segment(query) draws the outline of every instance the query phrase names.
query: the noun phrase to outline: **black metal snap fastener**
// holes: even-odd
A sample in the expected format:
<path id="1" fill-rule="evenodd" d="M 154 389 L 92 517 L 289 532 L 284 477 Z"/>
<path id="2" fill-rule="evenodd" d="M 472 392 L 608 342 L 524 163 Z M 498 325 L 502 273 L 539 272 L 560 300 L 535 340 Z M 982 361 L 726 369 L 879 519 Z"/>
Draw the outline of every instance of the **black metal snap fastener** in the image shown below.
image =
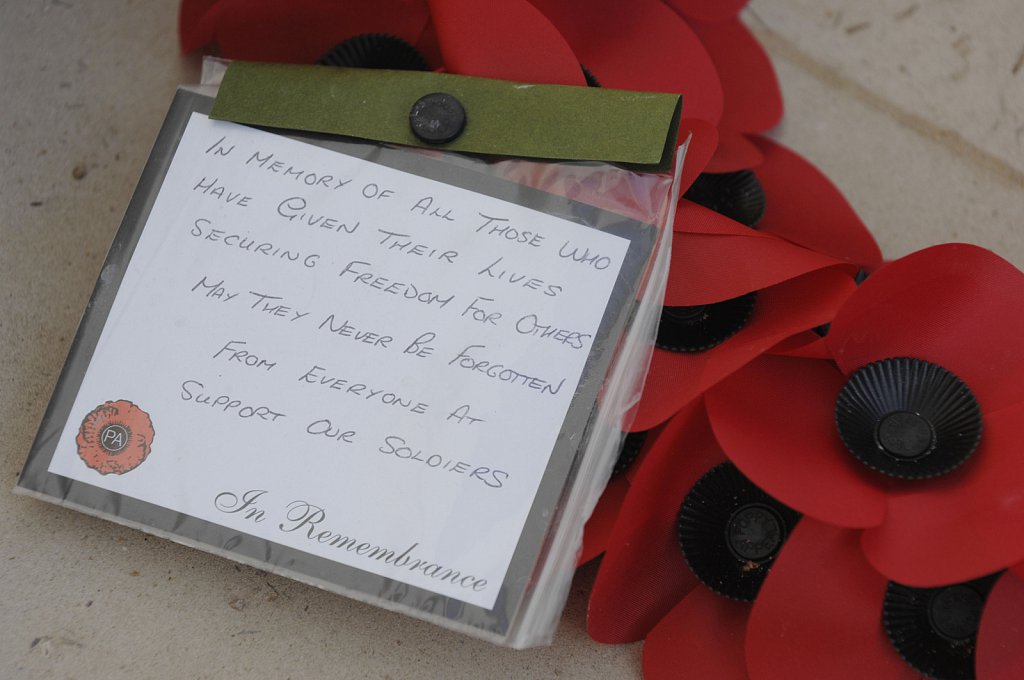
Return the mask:
<path id="1" fill-rule="evenodd" d="M 413 104 L 409 116 L 410 126 L 415 136 L 422 141 L 431 144 L 445 144 L 455 139 L 463 132 L 466 122 L 466 113 L 461 103 L 452 95 L 445 93 L 431 93 L 422 97 Z"/>

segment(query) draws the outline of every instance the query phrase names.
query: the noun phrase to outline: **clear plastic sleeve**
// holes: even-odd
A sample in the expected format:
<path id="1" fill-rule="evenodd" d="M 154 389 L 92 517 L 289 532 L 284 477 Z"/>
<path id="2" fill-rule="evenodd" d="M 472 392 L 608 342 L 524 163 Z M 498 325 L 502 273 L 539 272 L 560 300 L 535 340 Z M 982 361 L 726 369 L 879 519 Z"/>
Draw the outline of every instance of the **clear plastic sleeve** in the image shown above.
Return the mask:
<path id="1" fill-rule="evenodd" d="M 18 485 L 18 491 L 516 649 L 550 643 L 567 595 L 587 519 L 607 481 L 643 384 L 663 298 L 683 147 L 672 173 L 640 173 L 605 163 L 489 159 L 309 134 L 255 131 L 205 119 L 212 101 L 202 93 L 180 91 L 117 234 Z M 359 212 L 359 229 L 332 216 L 349 203 L 313 202 L 358 169 L 366 204 L 386 187 L 437 187 L 434 206 L 414 200 L 415 225 L 388 220 L 410 212 Z M 287 173 L 244 187 L 247 174 L 268 173 L 271 136 L 286 145 L 272 152 L 311 175 L 289 179 L 312 188 L 275 194 Z M 562 279 L 523 280 L 515 266 L 543 266 L 543 247 L 524 257 L 520 250 L 541 244 L 545 236 Z M 205 163 L 228 163 L 231 134 L 258 147 L 216 178 L 227 188 L 218 193 Z M 441 206 L 444 197 L 467 201 L 474 222 L 463 226 Z M 420 292 L 409 281 L 432 286 L 436 310 L 411 312 Z M 487 215 L 480 206 L 506 205 L 510 215 L 536 215 L 536 225 Z M 584 243 L 611 243 L 622 251 L 605 262 L 567 234 Z M 590 326 L 561 327 L 550 320 L 559 315 L 593 321 Z M 476 414 L 491 429 L 452 424 Z M 213 308 L 218 284 L 232 297 Z M 496 578 L 469 578 L 479 564 Z M 323 424 L 329 414 L 353 425 Z M 344 372 L 344 389 L 327 383 Z"/>

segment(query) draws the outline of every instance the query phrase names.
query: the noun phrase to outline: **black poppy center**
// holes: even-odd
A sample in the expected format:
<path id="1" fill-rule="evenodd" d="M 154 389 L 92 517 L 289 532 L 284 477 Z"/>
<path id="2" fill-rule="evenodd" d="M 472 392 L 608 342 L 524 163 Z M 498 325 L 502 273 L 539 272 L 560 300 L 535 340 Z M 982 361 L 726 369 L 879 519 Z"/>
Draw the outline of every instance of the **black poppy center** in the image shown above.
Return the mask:
<path id="1" fill-rule="evenodd" d="M 928 454 L 933 450 L 935 443 L 935 433 L 934 428 L 928 420 L 918 414 L 906 411 L 898 411 L 883 416 L 879 422 L 876 434 L 878 443 L 887 453 L 900 459 L 914 459 Z"/>
<path id="2" fill-rule="evenodd" d="M 780 549 L 800 518 L 799 514 L 774 499 L 752 483 L 732 463 L 723 463 L 708 471 L 689 491 L 680 508 L 677 520 L 678 539 L 686 561 L 699 580 L 715 592 L 741 601 L 752 601 L 756 596 Z"/>
<path id="3" fill-rule="evenodd" d="M 925 676 L 939 680 L 974 680 L 976 644 L 981 615 L 987 598 L 999 574 L 994 574 L 971 581 L 937 588 L 915 588 L 892 582 L 887 587 L 882 610 L 883 626 L 890 641 L 903 659 L 913 668 Z"/>
<path id="4" fill-rule="evenodd" d="M 638 457 L 646 440 L 647 431 L 630 432 L 625 436 L 612 472 L 613 476 L 619 475 L 625 472 L 629 467 Z"/>
<path id="5" fill-rule="evenodd" d="M 686 199 L 746 226 L 756 228 L 766 212 L 766 198 L 764 189 L 754 172 L 749 170 L 727 173 L 701 173 L 684 195 Z"/>
<path id="6" fill-rule="evenodd" d="M 694 306 L 687 306 L 667 307 L 663 309 L 663 314 L 673 321 L 682 322 L 694 322 L 700 320 L 702 316 L 706 313 L 707 305 L 696 305 Z"/>
<path id="7" fill-rule="evenodd" d="M 120 453 L 128 445 L 130 437 L 130 432 L 127 427 L 120 424 L 109 424 L 101 429 L 99 437 L 99 444 L 107 453 L 114 454 Z"/>
<path id="8" fill-rule="evenodd" d="M 928 604 L 928 619 L 933 629 L 940 635 L 954 643 L 972 638 L 977 634 L 985 598 L 974 589 L 964 584 L 959 584 L 939 590 L 932 595 Z"/>
<path id="9" fill-rule="evenodd" d="M 957 376 L 941 366 L 915 358 L 891 358 L 872 363 L 856 371 L 842 388 L 836 400 L 835 420 L 839 435 L 849 451 L 864 464 L 881 473 L 904 479 L 924 479 L 948 473 L 966 461 L 978 447 L 982 432 L 982 418 L 979 404 L 968 386 Z"/>
<path id="10" fill-rule="evenodd" d="M 396 36 L 385 34 L 363 34 L 352 37 L 337 45 L 318 60 L 319 64 L 327 66 L 426 71 L 429 67 L 425 59 L 417 49 L 406 41 Z"/>
<path id="11" fill-rule="evenodd" d="M 755 307 L 756 293 L 752 292 L 741 296 L 720 302 L 690 306 L 663 306 L 656 342 L 659 348 L 671 351 L 687 353 L 702 352 L 717 346 L 744 328 L 750 320 Z"/>
<path id="12" fill-rule="evenodd" d="M 774 555 L 783 543 L 783 520 L 776 511 L 766 505 L 755 503 L 745 505 L 736 510 L 728 522 L 726 533 L 727 544 L 731 552 L 739 559 L 760 562 Z"/>

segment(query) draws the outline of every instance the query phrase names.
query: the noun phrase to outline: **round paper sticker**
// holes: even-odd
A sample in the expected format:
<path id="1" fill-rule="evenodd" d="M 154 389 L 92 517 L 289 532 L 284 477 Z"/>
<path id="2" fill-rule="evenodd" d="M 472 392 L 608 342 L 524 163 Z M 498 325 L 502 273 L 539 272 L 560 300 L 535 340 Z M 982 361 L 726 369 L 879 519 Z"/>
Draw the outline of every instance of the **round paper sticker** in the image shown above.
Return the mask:
<path id="1" fill-rule="evenodd" d="M 130 401 L 120 400 L 107 402 L 97 407 L 84 418 L 76 439 L 79 456 L 88 467 L 102 474 L 124 474 L 139 466 L 149 455 L 154 435 L 154 429 L 149 415 Z"/>

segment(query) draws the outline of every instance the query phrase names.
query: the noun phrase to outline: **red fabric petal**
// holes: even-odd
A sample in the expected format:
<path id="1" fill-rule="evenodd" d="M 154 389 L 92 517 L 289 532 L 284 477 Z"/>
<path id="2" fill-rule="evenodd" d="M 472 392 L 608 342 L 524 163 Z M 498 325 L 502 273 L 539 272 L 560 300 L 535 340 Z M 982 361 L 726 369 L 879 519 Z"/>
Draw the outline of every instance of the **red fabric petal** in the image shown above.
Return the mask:
<path id="1" fill-rule="evenodd" d="M 724 460 L 709 430 L 702 405 L 696 405 L 681 413 L 656 434 L 643 465 L 637 472 L 613 530 L 591 594 L 588 613 L 588 630 L 592 638 L 600 642 L 619 643 L 641 639 L 678 601 L 698 583 L 686 563 L 676 536 L 676 518 L 679 507 L 691 487 L 707 470 Z"/>
<path id="2" fill-rule="evenodd" d="M 178 23 L 180 48 L 183 54 L 198 49 L 212 40 L 212 25 L 205 18 L 212 7 L 221 0 L 182 0 L 179 8 Z"/>
<path id="3" fill-rule="evenodd" d="M 688 135 L 692 135 L 687 149 L 683 167 L 680 177 L 680 196 L 686 191 L 706 168 L 718 145 L 718 131 L 716 127 L 707 121 L 686 118 L 681 120 L 679 137 L 684 143 Z"/>
<path id="4" fill-rule="evenodd" d="M 869 277 L 836 317 L 827 339 L 841 368 L 848 373 L 868 363 L 888 357 L 910 356 L 939 364 L 965 381 L 978 399 L 983 412 L 990 412 L 1024 400 L 1024 361 L 1020 350 L 1024 345 L 1024 274 L 994 253 L 972 245 L 948 244 L 925 249 L 888 264 Z"/>
<path id="5" fill-rule="evenodd" d="M 524 82 L 586 86 L 586 82 L 578 59 L 557 29 L 527 0 L 491 0 L 483 4 L 477 0 L 428 0 L 446 70 L 453 73 Z"/>
<path id="6" fill-rule="evenodd" d="M 760 358 L 715 387 L 706 396 L 712 426 L 727 456 L 752 481 L 777 499 L 799 511 L 830 523 L 847 527 L 877 526 L 885 518 L 886 502 L 884 479 L 869 470 L 849 454 L 839 438 L 834 421 L 835 400 L 845 378 L 830 362 L 766 356 Z"/>
<path id="7" fill-rule="evenodd" d="M 795 247 L 775 237 L 764 235 L 737 222 L 687 199 L 681 198 L 677 204 L 674 231 L 680 232 L 721 236 L 738 236 L 747 238 L 771 240 L 793 248 Z M 836 260 L 831 260 L 831 264 L 837 264 Z"/>
<path id="8" fill-rule="evenodd" d="M 687 354 L 655 349 L 650 369 L 633 424 L 633 430 L 649 429 L 665 421 L 682 406 L 692 401 L 721 380 L 791 335 L 826 322 L 832 318 L 836 310 L 856 287 L 853 280 L 835 267 L 810 273 L 760 291 L 752 318 L 746 327 L 717 347 L 703 353 Z"/>
<path id="9" fill-rule="evenodd" d="M 664 0 L 667 4 L 686 18 L 707 22 L 714 22 L 723 21 L 734 18 L 750 0 L 716 0 L 712 2 L 705 0 Z"/>
<path id="10" fill-rule="evenodd" d="M 831 360 L 831 354 L 823 337 L 812 331 L 805 331 L 783 341 L 771 349 L 768 353 L 783 356 L 787 356 L 796 358 L 823 359 Z"/>
<path id="11" fill-rule="evenodd" d="M 718 123 L 722 111 L 722 87 L 713 63 L 697 36 L 681 18 L 659 0 L 532 0 L 533 4 L 559 29 L 581 61 L 604 87 L 631 90 L 677 93 L 684 95 L 684 111 L 687 116 Z"/>
<path id="12" fill-rule="evenodd" d="M 783 100 L 776 74 L 769 58 L 758 41 L 738 19 L 734 18 L 717 23 L 694 23 L 690 25 L 702 42 L 716 68 L 723 87 L 724 105 L 720 126 L 740 132 L 763 132 L 778 125 L 783 113 Z M 718 2 L 712 2 L 705 5 L 718 5 Z"/>
<path id="13" fill-rule="evenodd" d="M 1014 572 L 1020 579 L 1024 580 L 1024 562 L 1022 562 L 1017 564 L 1010 567 L 1010 570 Z"/>
<path id="14" fill-rule="evenodd" d="M 857 532 L 832 527 L 805 517 L 797 526 L 780 553 L 754 603 L 747 630 L 746 655 L 750 676 L 759 680 L 791 680 L 795 678 L 838 680 L 913 680 L 919 677 L 899 656 L 890 643 L 883 629 L 881 613 L 887 581 L 869 566 L 859 548 Z"/>
<path id="15" fill-rule="evenodd" d="M 761 165 L 764 159 L 763 155 L 757 146 L 746 136 L 733 130 L 725 129 L 720 129 L 718 146 L 713 157 L 707 166 L 706 172 L 713 173 L 723 173 L 755 168 Z"/>
<path id="16" fill-rule="evenodd" d="M 744 634 L 750 610 L 750 604 L 727 599 L 703 588 L 697 588 L 679 603 L 647 636 L 642 653 L 642 667 L 645 680 L 677 680 L 681 677 L 720 680 L 748 680 L 744 658 Z"/>
<path id="17" fill-rule="evenodd" d="M 385 33 L 399 37 L 413 44 L 417 42 L 426 27 L 429 15 L 425 0 L 382 0 L 372 3 L 331 0 L 306 0 L 300 3 L 286 3 L 275 0 L 222 0 L 210 5 L 197 24 L 192 23 L 200 14 L 198 5 L 183 9 L 179 20 L 190 24 L 181 26 L 182 47 L 189 50 L 215 41 L 221 56 L 237 59 L 294 63 L 312 63 L 344 39 L 367 33 Z"/>
<path id="18" fill-rule="evenodd" d="M 877 267 L 882 261 L 881 253 L 875 240 L 837 188 L 815 167 L 796 153 L 766 138 L 754 136 L 753 142 L 763 155 L 764 162 L 756 168 L 756 173 L 764 188 L 766 200 L 766 211 L 758 227 L 760 231 L 775 234 L 800 245 L 870 269 Z"/>
<path id="19" fill-rule="evenodd" d="M 577 566 L 584 564 L 595 558 L 604 552 L 614 524 L 618 516 L 622 504 L 631 485 L 624 476 L 620 475 L 609 480 L 607 485 L 585 526 L 581 550 L 577 560 Z"/>
<path id="20" fill-rule="evenodd" d="M 975 668 L 977 680 L 1018 680 L 1024 677 L 1024 582 L 1012 572 L 1008 572 L 997 581 L 990 593 L 983 611 L 977 639 Z"/>
<path id="21" fill-rule="evenodd" d="M 924 482 L 904 484 L 890 492 L 887 517 L 882 526 L 865 531 L 861 542 L 868 557 L 877 569 L 892 580 L 914 587 L 930 587 L 974 579 L 1024 561 L 1024 458 L 1020 450 L 1024 434 L 1024 402 L 985 417 L 984 430 L 979 448 L 963 466 L 945 476 Z"/>
<path id="22" fill-rule="evenodd" d="M 760 290 L 807 273 L 842 264 L 838 260 L 792 244 L 781 239 L 752 230 L 708 209 L 684 199 L 678 204 L 674 226 L 671 263 L 664 304 L 668 306 L 687 306 L 727 300 L 755 290 Z M 851 280 L 855 272 L 853 266 L 847 266 Z"/>
<path id="23" fill-rule="evenodd" d="M 443 62 L 433 20 L 428 16 L 428 21 L 419 38 L 414 44 L 416 48 L 423 56 L 429 65 L 436 65 L 439 70 L 443 70 L 442 66 Z"/>
<path id="24" fill-rule="evenodd" d="M 690 374 L 690 370 L 696 363 L 691 358 L 698 355 L 688 355 L 655 349 L 652 358 L 640 402 L 636 405 L 631 431 L 641 431 L 655 427 L 664 423 L 674 416 L 679 410 L 695 400 L 703 393 L 698 376 Z M 681 388 L 679 381 L 681 377 L 689 383 Z"/>

